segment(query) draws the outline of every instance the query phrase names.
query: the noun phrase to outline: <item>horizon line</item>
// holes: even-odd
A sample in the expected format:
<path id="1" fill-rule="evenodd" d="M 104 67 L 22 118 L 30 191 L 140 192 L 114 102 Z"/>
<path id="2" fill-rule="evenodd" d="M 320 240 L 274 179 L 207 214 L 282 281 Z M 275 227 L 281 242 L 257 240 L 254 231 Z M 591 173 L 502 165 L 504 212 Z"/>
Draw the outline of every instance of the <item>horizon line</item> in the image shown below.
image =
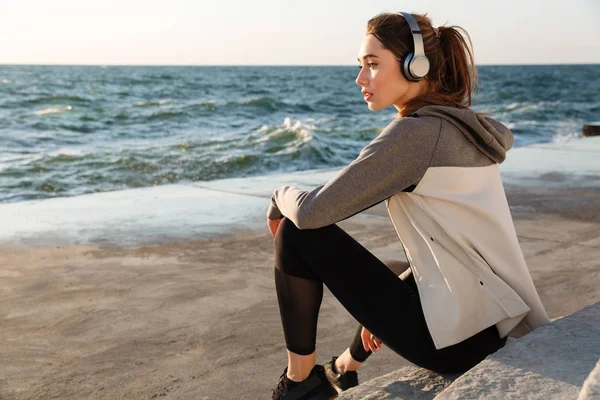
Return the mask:
<path id="1" fill-rule="evenodd" d="M 353 67 L 357 68 L 355 64 L 139 64 L 135 63 L 129 64 L 106 64 L 84 63 L 78 63 L 74 64 L 68 63 L 6 63 L 0 63 L 0 67 L 3 66 L 84 66 L 107 67 Z M 517 64 L 509 63 L 497 64 L 495 63 L 475 64 L 476 67 L 481 66 L 549 66 L 572 65 L 600 65 L 600 62 L 582 62 L 584 63 L 575 62 L 573 63 L 523 63 Z"/>

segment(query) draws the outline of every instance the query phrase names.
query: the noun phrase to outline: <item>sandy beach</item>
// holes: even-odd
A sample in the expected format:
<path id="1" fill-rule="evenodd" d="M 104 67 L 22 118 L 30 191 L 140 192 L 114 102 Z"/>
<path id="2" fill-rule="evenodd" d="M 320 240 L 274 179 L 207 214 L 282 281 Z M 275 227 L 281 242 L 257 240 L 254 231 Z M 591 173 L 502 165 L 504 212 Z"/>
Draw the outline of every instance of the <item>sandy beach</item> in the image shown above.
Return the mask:
<path id="1" fill-rule="evenodd" d="M 266 227 L 262 229 L 207 240 L 175 242 L 125 248 L 94 246 L 63 246 L 4 249 L 0 252 L 0 309 L 1 399 L 255 399 L 268 398 L 272 387 L 285 365 L 285 351 L 272 274 L 272 239 Z M 549 190 L 507 186 L 506 191 L 521 245 L 542 300 L 552 318 L 571 313 L 600 299 L 600 199 L 597 187 Z M 342 222 L 340 226 L 383 260 L 401 259 L 402 250 L 384 207 L 380 205 Z M 353 319 L 326 289 L 320 316 L 316 358 L 322 363 L 348 346 L 357 326 Z M 365 380 L 391 371 L 409 363 L 385 348 L 367 361 L 360 373 L 360 379 Z"/>

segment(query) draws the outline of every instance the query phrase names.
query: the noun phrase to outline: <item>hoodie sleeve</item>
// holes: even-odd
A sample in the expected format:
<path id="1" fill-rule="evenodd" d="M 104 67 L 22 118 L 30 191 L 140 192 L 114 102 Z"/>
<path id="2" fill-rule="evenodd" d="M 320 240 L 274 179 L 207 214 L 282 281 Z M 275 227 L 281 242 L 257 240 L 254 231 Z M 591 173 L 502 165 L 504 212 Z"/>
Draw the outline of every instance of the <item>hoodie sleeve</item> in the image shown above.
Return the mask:
<path id="1" fill-rule="evenodd" d="M 314 229 L 333 224 L 348 218 L 385 200 L 419 181 L 430 166 L 441 131 L 441 119 L 428 117 L 412 118 L 405 117 L 392 121 L 376 138 L 360 151 L 358 157 L 334 176 L 329 182 L 310 191 L 306 191 L 290 186 L 283 186 L 274 190 L 267 214 L 268 219 L 278 219 L 284 216 L 292 220 L 299 229 Z"/>

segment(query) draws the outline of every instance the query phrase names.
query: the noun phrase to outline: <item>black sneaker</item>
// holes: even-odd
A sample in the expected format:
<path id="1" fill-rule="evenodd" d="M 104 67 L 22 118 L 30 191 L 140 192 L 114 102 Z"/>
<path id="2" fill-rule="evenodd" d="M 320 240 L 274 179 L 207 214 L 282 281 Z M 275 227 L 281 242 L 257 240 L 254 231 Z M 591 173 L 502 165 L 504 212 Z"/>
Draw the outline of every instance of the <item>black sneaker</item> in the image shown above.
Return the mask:
<path id="1" fill-rule="evenodd" d="M 313 367 L 309 376 L 303 382 L 294 382 L 287 377 L 287 366 L 280 377 L 276 389 L 273 391 L 272 400 L 326 400 L 336 398 L 337 392 L 331 385 L 325 375 L 324 367 L 318 364 Z"/>
<path id="2" fill-rule="evenodd" d="M 325 375 L 331 384 L 331 386 L 335 388 L 338 393 L 340 393 L 350 388 L 354 387 L 358 385 L 358 377 L 356 371 L 347 371 L 343 374 L 339 374 L 335 368 L 335 364 L 337 357 L 334 356 L 331 361 L 327 362 L 324 367 L 325 371 Z"/>

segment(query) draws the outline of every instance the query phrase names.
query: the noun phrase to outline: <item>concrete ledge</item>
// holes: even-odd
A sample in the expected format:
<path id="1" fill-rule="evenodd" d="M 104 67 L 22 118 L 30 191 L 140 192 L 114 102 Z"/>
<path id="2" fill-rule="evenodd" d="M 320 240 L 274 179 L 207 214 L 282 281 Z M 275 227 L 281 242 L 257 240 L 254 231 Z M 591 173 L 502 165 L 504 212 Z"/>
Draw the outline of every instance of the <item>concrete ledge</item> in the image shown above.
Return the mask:
<path id="1" fill-rule="evenodd" d="M 519 339 L 510 339 L 504 348 L 489 356 L 479 364 L 462 375 L 443 376 L 418 367 L 405 367 L 386 375 L 364 383 L 344 393 L 338 398 L 343 400 L 402 399 L 432 399 L 439 400 L 462 399 L 553 399 L 561 400 L 577 398 L 586 378 L 591 375 L 582 390 L 581 399 L 598 399 L 600 374 L 590 374 L 600 357 L 600 301 L 569 316 L 561 318 Z"/>
<path id="2" fill-rule="evenodd" d="M 579 394 L 578 400 L 587 400 L 600 399 L 600 359 L 594 369 L 590 374 L 586 380 Z"/>
<path id="3" fill-rule="evenodd" d="M 463 375 L 438 396 L 435 400 L 462 399 L 490 399 L 494 398 L 511 399 L 572 399 L 576 398 L 585 380 L 600 356 L 600 302 L 538 329 L 522 338 L 510 341 L 504 348 L 489 356 L 485 360 Z"/>
<path id="4" fill-rule="evenodd" d="M 453 382 L 460 375 L 454 374 L 441 375 L 425 369 L 412 366 L 407 366 L 390 373 L 363 383 L 356 387 L 345 392 L 337 398 L 341 400 L 357 400 L 361 399 L 365 400 L 396 399 L 416 399 L 431 400 Z"/>

